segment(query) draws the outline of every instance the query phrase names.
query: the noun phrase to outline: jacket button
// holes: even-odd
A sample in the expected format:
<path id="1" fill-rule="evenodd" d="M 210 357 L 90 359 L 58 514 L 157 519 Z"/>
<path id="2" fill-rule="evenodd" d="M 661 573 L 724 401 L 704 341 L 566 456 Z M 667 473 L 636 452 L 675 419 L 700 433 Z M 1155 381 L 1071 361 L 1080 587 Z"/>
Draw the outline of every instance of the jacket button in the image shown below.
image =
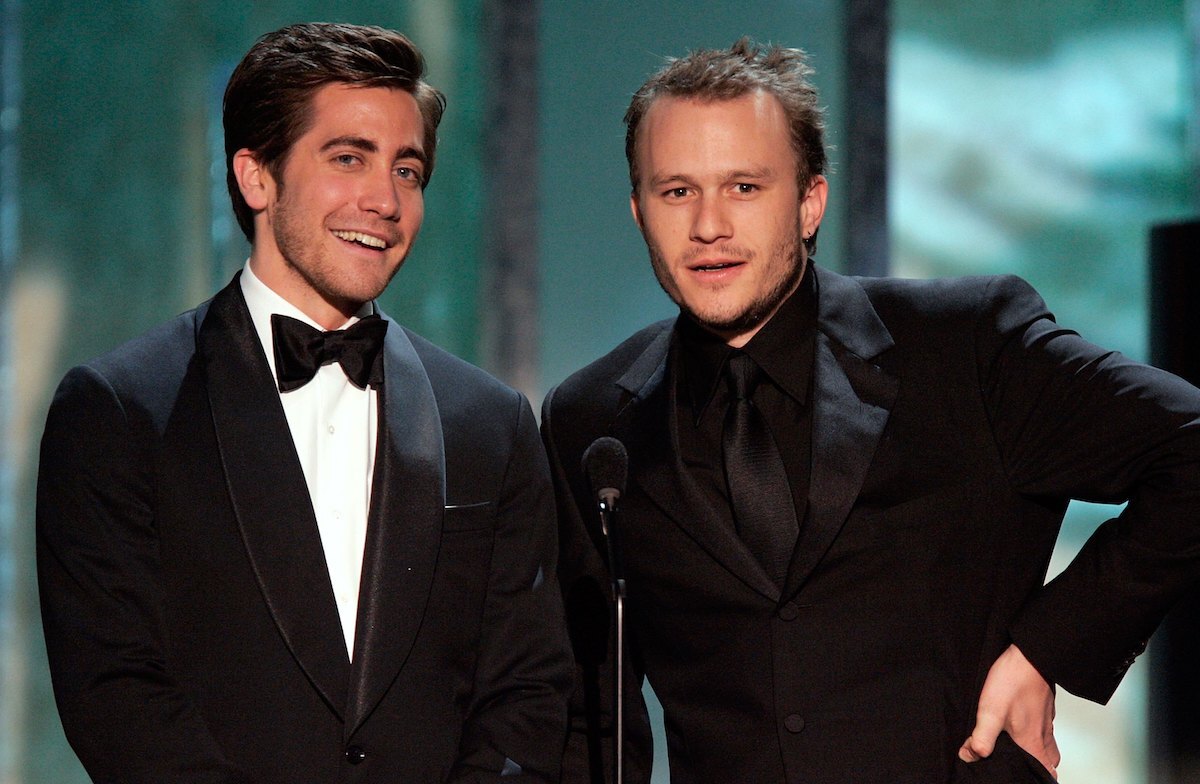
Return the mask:
<path id="1" fill-rule="evenodd" d="M 805 721 L 799 714 L 791 714 L 786 717 L 784 721 L 785 728 L 792 733 L 799 733 L 805 728 Z"/>
<path id="2" fill-rule="evenodd" d="M 361 764 L 366 758 L 366 751 L 361 747 L 356 745 L 352 745 L 345 750 L 345 757 L 348 762 L 353 765 Z"/>
<path id="3" fill-rule="evenodd" d="M 777 614 L 780 619 L 787 622 L 794 621 L 799 615 L 799 610 L 794 603 L 789 603 L 780 607 Z"/>

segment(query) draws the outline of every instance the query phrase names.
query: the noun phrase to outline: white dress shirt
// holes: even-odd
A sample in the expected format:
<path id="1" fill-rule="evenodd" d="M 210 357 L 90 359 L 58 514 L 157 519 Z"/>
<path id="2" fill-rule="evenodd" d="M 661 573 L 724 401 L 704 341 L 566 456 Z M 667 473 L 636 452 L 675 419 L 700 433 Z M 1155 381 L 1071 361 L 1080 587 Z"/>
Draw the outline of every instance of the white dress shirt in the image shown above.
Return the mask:
<path id="1" fill-rule="evenodd" d="M 351 383 L 337 363 L 323 365 L 312 380 L 300 388 L 279 394 L 314 509 L 330 581 L 338 609 L 348 655 L 352 658 L 377 434 L 377 391 L 370 388 L 363 390 Z M 321 330 L 319 325 L 260 281 L 246 264 L 239 283 L 273 376 L 277 380 L 270 317 L 276 313 L 295 318 Z M 347 327 L 373 311 L 369 302 L 358 315 L 348 320 L 341 328 Z M 322 580 L 324 575 L 313 575 L 312 580 Z"/>

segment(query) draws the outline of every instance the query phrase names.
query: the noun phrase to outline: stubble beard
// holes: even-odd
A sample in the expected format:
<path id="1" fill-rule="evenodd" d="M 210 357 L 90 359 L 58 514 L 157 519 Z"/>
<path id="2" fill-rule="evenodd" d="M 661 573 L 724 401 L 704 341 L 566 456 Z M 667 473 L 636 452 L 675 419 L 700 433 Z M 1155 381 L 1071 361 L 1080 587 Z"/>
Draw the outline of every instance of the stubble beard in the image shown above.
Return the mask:
<path id="1" fill-rule="evenodd" d="M 403 263 L 403 259 L 380 280 L 361 274 L 332 260 L 321 242 L 323 238 L 306 236 L 305 215 L 293 208 L 281 181 L 272 223 L 275 243 L 287 267 L 304 280 L 308 287 L 325 301 L 346 312 L 358 310 L 364 303 L 376 299 L 386 288 Z M 403 244 L 404 239 L 398 232 L 393 244 Z M 324 223 L 317 230 L 327 233 Z"/>
<path id="2" fill-rule="evenodd" d="M 660 286 L 685 315 L 709 331 L 721 335 L 745 333 L 759 326 L 769 318 L 796 288 L 803 275 L 806 265 L 806 256 L 799 228 L 794 234 L 781 241 L 772 252 L 772 262 L 782 259 L 790 259 L 786 274 L 777 279 L 770 288 L 744 306 L 740 311 L 724 317 L 708 316 L 698 313 L 686 304 L 679 289 L 672 280 L 666 260 L 658 246 L 644 233 L 653 270 Z M 748 255 L 744 253 L 736 254 L 748 261 L 753 259 L 753 254 Z"/>

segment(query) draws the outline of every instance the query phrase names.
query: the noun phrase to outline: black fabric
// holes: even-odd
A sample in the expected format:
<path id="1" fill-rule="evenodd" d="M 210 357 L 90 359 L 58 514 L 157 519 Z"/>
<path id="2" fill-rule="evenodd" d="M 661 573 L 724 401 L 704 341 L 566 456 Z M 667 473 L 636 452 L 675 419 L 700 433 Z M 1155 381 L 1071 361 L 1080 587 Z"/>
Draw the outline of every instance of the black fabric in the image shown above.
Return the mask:
<path id="1" fill-rule="evenodd" d="M 271 318 L 274 351 L 279 391 L 284 392 L 302 387 L 313 378 L 322 365 L 338 362 L 351 382 L 363 390 L 369 385 L 378 389 L 383 380 L 383 371 L 380 359 L 388 324 L 376 314 L 368 315 L 344 330 L 321 331 L 297 319 L 274 313 Z"/>
<path id="2" fill-rule="evenodd" d="M 42 443 L 37 506 L 39 588 L 48 659 L 65 734 L 93 781 L 129 784 L 294 784 L 298 782 L 507 782 L 557 782 L 570 660 L 555 577 L 556 543 L 550 481 L 533 414 L 520 394 L 395 324 L 385 337 L 379 429 L 353 660 L 348 659 L 316 521 L 276 388 L 236 279 L 209 303 L 67 374 L 51 406 Z"/>
<path id="3" fill-rule="evenodd" d="M 1014 277 L 929 281 L 848 278 L 815 268 L 818 297 L 808 410 L 811 417 L 811 493 L 783 590 L 773 584 L 719 509 L 715 509 L 684 456 L 688 383 L 693 367 L 679 334 L 685 319 L 665 321 L 643 330 L 551 391 L 543 404 L 542 425 L 560 501 L 560 577 L 567 592 L 581 579 L 607 583 L 597 514 L 579 463 L 583 451 L 601 434 L 622 440 L 631 459 L 622 505 L 629 653 L 625 684 L 627 783 L 650 782 L 651 736 L 641 689 L 644 675 L 664 709 L 671 779 L 680 782 L 737 781 L 842 784 L 1042 784 L 1048 777 L 1004 735 L 989 762 L 960 763 L 956 751 L 974 725 L 981 684 L 995 659 L 1013 642 L 1046 677 L 1065 689 L 1100 702 L 1108 698 L 1162 614 L 1200 569 L 1200 392 L 1178 379 L 1088 343 L 1055 321 L 1031 287 Z M 1066 569 L 1047 585 L 1045 568 L 1071 497 L 1113 501 L 1132 499 L 1116 520 L 1102 526 Z M 760 401 L 781 380 L 757 349 L 783 316 L 783 309 L 743 348 L 768 374 L 755 397 L 787 461 L 796 451 Z M 582 720 L 573 719 L 562 781 L 587 782 L 588 759 Z M 604 662 L 596 688 L 604 717 L 613 673 Z M 571 704 L 575 718 L 582 714 L 581 688 Z M 726 392 L 716 383 L 711 408 Z"/>
<path id="4" fill-rule="evenodd" d="M 795 292 L 741 350 L 753 358 L 766 375 L 753 398 L 756 407 L 763 416 L 780 449 L 790 488 L 797 521 L 803 526 L 807 514 L 811 468 L 812 419 L 811 392 L 816 341 L 817 283 L 815 275 L 806 274 Z M 732 532 L 734 524 L 722 455 L 724 415 L 729 403 L 728 385 L 722 382 L 725 364 L 732 350 L 723 340 L 684 315 L 675 325 L 678 359 L 671 371 L 679 454 L 704 503 L 723 519 Z"/>
<path id="5" fill-rule="evenodd" d="M 726 479 L 738 534 L 777 584 L 782 586 L 797 536 L 797 523 L 788 480 L 780 452 L 762 415 L 751 400 L 764 372 L 748 354 L 737 351 L 730 356 L 725 375 L 730 387 L 730 403 L 725 416 L 723 451 Z"/>

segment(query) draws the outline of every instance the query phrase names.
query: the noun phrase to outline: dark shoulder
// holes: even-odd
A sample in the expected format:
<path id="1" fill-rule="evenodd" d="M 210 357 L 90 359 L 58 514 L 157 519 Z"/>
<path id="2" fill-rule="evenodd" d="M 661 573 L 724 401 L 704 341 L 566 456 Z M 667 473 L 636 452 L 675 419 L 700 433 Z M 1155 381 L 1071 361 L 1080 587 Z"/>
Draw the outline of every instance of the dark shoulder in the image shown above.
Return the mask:
<path id="1" fill-rule="evenodd" d="M 518 392 L 486 371 L 449 352 L 409 329 L 392 322 L 394 326 L 399 326 L 411 342 L 426 372 L 438 401 L 439 407 L 454 406 L 463 407 L 504 404 L 515 405 L 521 397 Z"/>
<path id="2" fill-rule="evenodd" d="M 891 277 L 854 277 L 877 307 L 904 307 L 930 313 L 976 312 L 991 301 L 1038 295 L 1026 281 L 1015 275 L 995 275 L 991 276 L 970 276 L 922 279 Z"/>
<path id="3" fill-rule="evenodd" d="M 578 395 L 585 395 L 591 390 L 611 386 L 619 379 L 637 362 L 643 358 L 647 349 L 653 342 L 672 329 L 675 322 L 673 317 L 646 326 L 626 339 L 609 352 L 569 376 L 556 387 L 555 392 L 558 399 L 563 401 Z"/>
<path id="4" fill-rule="evenodd" d="M 85 419 L 114 407 L 126 421 L 143 423 L 160 429 L 171 411 L 196 354 L 196 328 L 200 308 L 182 314 L 119 346 L 68 371 L 55 392 L 50 414 L 72 412 Z"/>
<path id="5" fill-rule="evenodd" d="M 549 440 L 567 438 L 566 444 L 582 437 L 584 445 L 608 423 L 633 394 L 617 382 L 627 376 L 635 385 L 650 379 L 665 358 L 665 351 L 648 351 L 655 342 L 668 337 L 676 320 L 667 319 L 641 329 L 605 355 L 571 375 L 547 394 L 542 405 L 543 436 Z"/>
<path id="6" fill-rule="evenodd" d="M 78 366 L 71 372 L 89 371 L 101 377 L 118 393 L 151 392 L 157 389 L 165 392 L 177 387 L 195 355 L 197 323 L 203 311 L 199 308 L 186 312 L 113 349 Z"/>
<path id="7" fill-rule="evenodd" d="M 890 278 L 854 278 L 862 287 L 882 320 L 889 325 L 914 318 L 929 324 L 940 322 L 956 324 L 997 321 L 1006 313 L 1023 313 L 1022 319 L 1047 315 L 1045 303 L 1029 283 L 1014 275 L 998 275 L 924 279 Z"/>

